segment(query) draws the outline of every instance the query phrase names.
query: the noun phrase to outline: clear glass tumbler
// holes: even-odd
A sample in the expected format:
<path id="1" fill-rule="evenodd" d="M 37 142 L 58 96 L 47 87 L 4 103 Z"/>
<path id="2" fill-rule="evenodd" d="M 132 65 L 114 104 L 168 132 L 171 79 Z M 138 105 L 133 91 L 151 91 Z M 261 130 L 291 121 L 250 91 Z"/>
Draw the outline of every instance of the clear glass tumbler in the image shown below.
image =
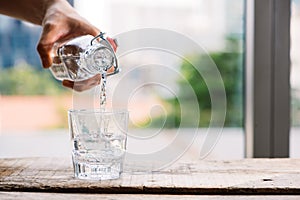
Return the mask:
<path id="1" fill-rule="evenodd" d="M 69 110 L 68 114 L 69 118 L 69 127 L 72 140 L 72 157 L 75 177 L 81 179 L 106 180 L 119 178 L 122 171 L 126 147 L 128 120 L 128 110 L 100 109 L 94 109 L 92 110 Z"/>

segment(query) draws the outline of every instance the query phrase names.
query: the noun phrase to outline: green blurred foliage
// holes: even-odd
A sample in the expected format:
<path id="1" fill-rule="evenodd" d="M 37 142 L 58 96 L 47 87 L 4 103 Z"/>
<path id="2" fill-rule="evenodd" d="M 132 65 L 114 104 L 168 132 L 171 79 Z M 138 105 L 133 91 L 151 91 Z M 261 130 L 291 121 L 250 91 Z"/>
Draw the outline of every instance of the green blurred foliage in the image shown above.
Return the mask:
<path id="1" fill-rule="evenodd" d="M 181 74 L 186 80 L 182 79 L 178 80 L 179 90 L 179 94 L 178 99 L 164 99 L 167 105 L 168 111 L 167 117 L 158 117 L 152 121 L 152 126 L 156 127 L 164 121 L 164 128 L 186 127 L 190 127 L 189 120 L 180 120 L 190 116 L 182 116 L 180 109 L 182 108 L 190 110 L 187 113 L 195 112 L 195 109 L 190 106 L 192 97 L 191 95 L 196 94 L 200 113 L 199 127 L 207 127 L 210 125 L 211 117 L 211 100 L 207 85 L 199 72 L 208 72 L 204 74 L 207 74 L 212 77 L 205 77 L 211 80 L 214 80 L 213 73 L 210 73 L 210 64 L 206 65 L 205 62 L 208 62 L 208 55 L 192 55 L 183 60 L 180 69 Z M 230 48 L 227 48 L 228 51 L 211 53 L 209 55 L 214 62 L 222 77 L 225 89 L 227 105 L 226 106 L 226 117 L 224 126 L 229 127 L 241 127 L 243 124 L 243 54 L 238 52 L 235 47 L 236 45 L 235 40 L 231 41 L 228 42 L 231 42 Z M 217 85 L 210 85 L 214 92 L 217 92 L 222 89 Z M 187 92 L 188 87 L 192 87 L 194 94 Z"/>
<path id="2" fill-rule="evenodd" d="M 4 69 L 0 69 L 0 94 L 3 95 L 56 95 L 61 94 L 67 92 L 67 90 L 61 86 L 61 84 L 54 79 L 51 74 L 49 70 L 37 70 L 32 67 L 25 64 L 21 65 Z"/>

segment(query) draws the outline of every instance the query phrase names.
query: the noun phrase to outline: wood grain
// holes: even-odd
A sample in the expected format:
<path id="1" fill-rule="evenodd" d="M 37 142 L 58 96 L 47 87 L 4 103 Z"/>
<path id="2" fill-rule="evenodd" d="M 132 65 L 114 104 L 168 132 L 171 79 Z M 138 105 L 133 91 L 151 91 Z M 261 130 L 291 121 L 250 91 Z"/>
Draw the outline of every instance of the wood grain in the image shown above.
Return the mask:
<path id="1" fill-rule="evenodd" d="M 249 194 L 253 195 L 258 194 L 262 195 L 281 194 L 300 194 L 300 159 L 250 159 L 227 161 L 221 161 L 201 160 L 197 162 L 180 162 L 159 171 L 153 172 L 124 172 L 121 178 L 116 180 L 102 181 L 94 181 L 78 180 L 73 178 L 73 171 L 71 162 L 69 158 L 22 158 L 20 159 L 0 159 L 0 191 L 39 192 L 80 193 L 100 193 L 139 194 L 183 194 L 188 195 L 203 194 L 224 195 L 235 194 L 244 195 Z"/>

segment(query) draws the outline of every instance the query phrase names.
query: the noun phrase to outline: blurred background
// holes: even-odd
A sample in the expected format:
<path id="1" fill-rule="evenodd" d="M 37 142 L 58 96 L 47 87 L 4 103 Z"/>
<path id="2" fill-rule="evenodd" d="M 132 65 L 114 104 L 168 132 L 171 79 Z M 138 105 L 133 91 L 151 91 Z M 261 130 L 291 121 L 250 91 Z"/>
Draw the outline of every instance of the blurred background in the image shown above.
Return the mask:
<path id="1" fill-rule="evenodd" d="M 136 0 L 81 0 L 68 1 L 77 9 L 79 13 L 109 35 L 113 37 L 131 31 L 143 28 L 151 28 L 166 29 L 183 35 L 189 38 L 206 50 L 208 55 L 213 59 L 223 79 L 227 100 L 227 111 L 222 134 L 214 149 L 208 157 L 214 159 L 236 159 L 244 157 L 243 105 L 244 99 L 244 74 L 245 4 L 244 0 L 162 0 L 158 1 Z M 64 88 L 53 78 L 49 70 L 43 70 L 36 49 L 36 45 L 41 31 L 40 27 L 0 15 L 0 157 L 45 156 L 69 156 L 69 137 L 67 127 L 67 110 L 73 106 L 73 92 Z M 162 88 L 152 87 L 142 87 L 133 96 L 128 104 L 131 114 L 130 130 L 139 132 L 160 129 L 164 120 L 164 128 L 174 132 L 179 126 L 189 134 L 189 123 L 182 123 L 178 98 L 184 99 L 180 104 L 189 104 L 190 97 L 184 93 L 187 84 L 191 86 L 196 95 L 201 115 L 198 127 L 204 130 L 209 126 L 211 114 L 211 101 L 207 87 L 201 76 L 197 71 L 197 66 L 192 66 L 186 59 L 191 60 L 195 63 L 201 63 L 204 55 L 192 55 L 187 52 L 184 59 L 158 55 L 153 52 L 148 53 L 142 60 L 138 54 L 121 58 L 122 73 L 128 72 L 135 66 L 155 60 L 156 63 L 168 63 L 169 67 L 176 69 L 182 76 L 169 75 L 161 71 L 167 78 L 168 83 L 176 88 L 179 96 L 165 94 Z M 291 72 L 291 111 L 292 115 L 290 153 L 291 157 L 300 157 L 300 151 L 296 144 L 300 142 L 300 59 L 299 55 L 300 51 L 299 41 L 300 29 L 300 0 L 293 0 L 291 22 L 291 59 L 292 63 Z M 143 73 L 137 69 L 133 71 L 126 82 L 138 83 L 144 80 L 152 80 L 158 73 Z M 109 89 L 118 84 L 118 78 L 108 79 L 108 100 L 114 92 Z M 169 136 L 164 136 L 158 143 L 166 144 Z M 197 144 L 191 152 L 199 150 Z M 162 109 L 155 112 L 157 106 Z M 126 46 L 126 42 L 119 44 Z M 205 138 L 204 134 L 199 138 Z"/>

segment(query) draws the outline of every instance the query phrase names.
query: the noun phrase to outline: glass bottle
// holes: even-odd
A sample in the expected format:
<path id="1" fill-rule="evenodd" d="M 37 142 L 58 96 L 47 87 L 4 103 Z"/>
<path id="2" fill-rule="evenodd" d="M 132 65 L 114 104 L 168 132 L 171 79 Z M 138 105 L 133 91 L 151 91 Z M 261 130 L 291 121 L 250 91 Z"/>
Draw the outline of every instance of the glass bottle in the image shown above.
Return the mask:
<path id="1" fill-rule="evenodd" d="M 75 38 L 67 42 L 61 46 L 54 48 L 53 62 L 50 68 L 50 70 L 55 78 L 61 81 L 64 80 L 78 81 L 85 80 L 92 77 L 97 74 L 102 74 L 106 72 L 107 76 L 118 73 L 119 71 L 117 59 L 114 49 L 110 43 L 113 42 L 117 45 L 116 40 L 108 40 L 104 38 L 104 34 L 101 32 L 98 36 L 86 35 Z M 114 70 L 110 70 L 113 66 Z M 111 73 L 107 73 L 108 71 L 112 71 Z"/>

